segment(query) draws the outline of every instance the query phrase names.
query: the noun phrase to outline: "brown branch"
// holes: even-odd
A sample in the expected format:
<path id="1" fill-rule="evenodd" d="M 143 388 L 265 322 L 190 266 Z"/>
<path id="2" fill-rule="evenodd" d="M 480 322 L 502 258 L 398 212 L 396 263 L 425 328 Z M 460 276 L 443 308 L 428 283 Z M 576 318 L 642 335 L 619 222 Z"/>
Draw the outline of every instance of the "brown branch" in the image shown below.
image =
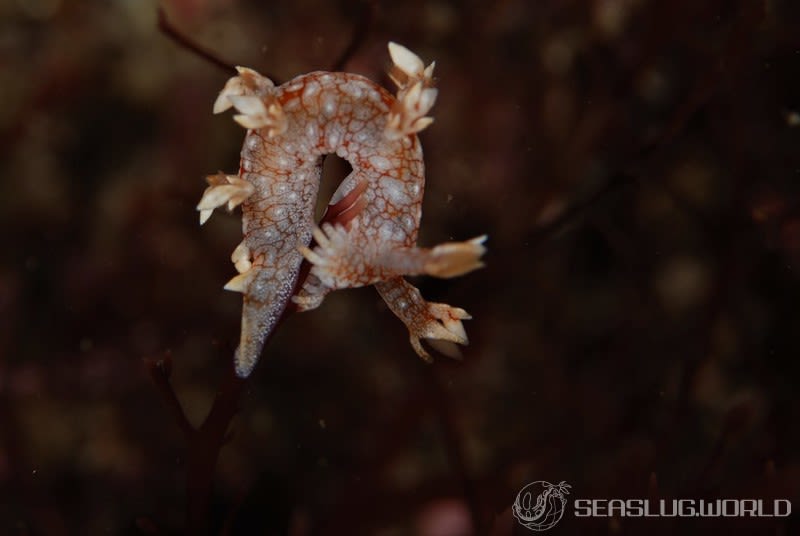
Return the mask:
<path id="1" fill-rule="evenodd" d="M 208 62 L 225 71 L 228 73 L 235 72 L 235 66 L 223 60 L 211 52 L 202 47 L 178 31 L 176 27 L 172 25 L 162 7 L 158 7 L 158 29 L 181 47 L 189 51 Z"/>
<path id="2" fill-rule="evenodd" d="M 193 41 L 188 37 L 184 35 L 170 22 L 162 8 L 158 8 L 158 28 L 169 38 L 181 47 L 228 73 L 236 72 L 236 66 L 220 58 Z M 268 72 L 261 70 L 262 74 L 271 80 L 277 85 L 281 83 L 279 78 Z"/>
<path id="3" fill-rule="evenodd" d="M 231 422 L 239 409 L 239 403 L 246 381 L 236 376 L 231 365 L 208 415 L 188 446 L 186 474 L 187 503 L 186 532 L 192 535 L 208 534 L 210 506 L 215 468 L 222 447 L 229 439 L 228 430 Z"/>
<path id="4" fill-rule="evenodd" d="M 151 358 L 145 358 L 143 361 L 150 377 L 156 388 L 161 395 L 179 427 L 183 433 L 186 440 L 189 441 L 196 431 L 189 421 L 181 404 L 177 397 L 170 381 L 172 370 L 172 362 L 170 354 L 166 354 L 161 359 Z"/>
<path id="5" fill-rule="evenodd" d="M 536 230 L 526 238 L 526 242 L 533 246 L 540 245 L 557 236 L 581 220 L 589 213 L 600 205 L 606 200 L 621 192 L 625 187 L 636 182 L 637 178 L 630 174 L 622 172 L 609 177 L 605 184 L 584 199 L 575 202 L 566 209 L 547 225 Z"/>
<path id="6" fill-rule="evenodd" d="M 712 67 L 706 70 L 684 100 L 678 105 L 668 124 L 652 142 L 642 144 L 627 160 L 627 165 L 619 166 L 620 171 L 611 175 L 604 185 L 585 198 L 576 202 L 551 223 L 535 232 L 528 240 L 535 244 L 542 243 L 555 236 L 573 224 L 581 220 L 585 215 L 605 201 L 639 179 L 640 170 L 658 157 L 664 148 L 668 147 L 683 130 L 689 121 L 706 105 L 723 84 L 725 77 L 731 77 L 741 65 L 743 56 L 750 51 L 751 42 L 749 38 L 758 27 L 764 16 L 764 8 L 762 0 L 741 0 L 739 13 L 734 26 L 730 31 L 723 53 L 717 58 Z"/>
<path id="7" fill-rule="evenodd" d="M 366 0 L 362 5 L 358 20 L 354 26 L 350 41 L 347 46 L 336 61 L 332 64 L 331 71 L 342 71 L 346 64 L 363 44 L 366 39 L 370 28 L 374 20 L 377 9 L 377 4 L 376 0 Z"/>
<path id="8" fill-rule="evenodd" d="M 429 395 L 432 399 L 433 405 L 438 416 L 444 437 L 444 448 L 453 471 L 460 482 L 465 502 L 470 513 L 474 534 L 481 535 L 487 533 L 487 529 L 480 506 L 480 500 L 468 468 L 460 434 L 457 428 L 447 392 L 444 388 L 436 366 L 426 366 L 424 374 L 429 384 Z"/>
<path id="9" fill-rule="evenodd" d="M 160 359 L 145 359 L 144 363 L 152 380 L 182 431 L 187 442 L 186 485 L 187 502 L 185 534 L 197 535 L 210 534 L 210 507 L 215 470 L 220 451 L 229 438 L 228 430 L 231 422 L 239 409 L 239 402 L 246 381 L 236 376 L 231 363 L 209 413 L 200 428 L 194 428 L 188 420 L 170 381 L 172 366 L 170 355 Z"/>

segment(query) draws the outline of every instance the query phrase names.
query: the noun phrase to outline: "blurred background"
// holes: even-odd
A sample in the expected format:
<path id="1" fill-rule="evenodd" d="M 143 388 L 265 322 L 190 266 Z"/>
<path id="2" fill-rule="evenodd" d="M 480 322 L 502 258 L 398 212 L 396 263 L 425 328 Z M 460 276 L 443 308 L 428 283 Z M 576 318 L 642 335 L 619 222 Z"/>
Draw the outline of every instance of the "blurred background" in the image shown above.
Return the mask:
<path id="1" fill-rule="evenodd" d="M 181 534 L 187 511 L 187 440 L 146 365 L 167 358 L 174 392 L 193 426 L 203 422 L 226 375 L 239 333 L 241 296 L 221 290 L 234 271 L 228 256 L 240 240 L 240 216 L 219 212 L 201 229 L 195 208 L 210 173 L 236 171 L 243 132 L 228 115 L 212 116 L 210 106 L 230 74 L 183 47 L 158 26 L 159 5 L 175 30 L 225 61 L 254 68 L 284 81 L 308 71 L 330 68 L 359 31 L 364 34 L 344 67 L 388 86 L 386 41 L 401 42 L 435 65 L 440 92 L 433 125 L 422 134 L 428 177 L 420 241 L 425 246 L 489 233 L 487 268 L 454 280 L 415 279 L 425 297 L 463 307 L 475 317 L 465 325 L 472 341 L 460 362 L 441 357 L 430 367 L 414 356 L 405 329 L 370 288 L 336 292 L 316 311 L 289 317 L 275 334 L 243 393 L 213 474 L 214 492 L 205 513 L 211 534 L 355 534 L 453 536 L 526 533 L 509 510 L 520 488 L 537 479 L 571 484 L 571 498 L 789 498 L 800 509 L 800 314 L 800 4 L 789 0 L 376 1 L 250 0 L 1 0 L 0 16 L 0 224 L 0 534 Z M 786 519 L 576 519 L 568 512 L 551 534 L 799 534 L 798 514 Z M 328 191 L 341 171 L 334 162 L 325 172 Z"/>

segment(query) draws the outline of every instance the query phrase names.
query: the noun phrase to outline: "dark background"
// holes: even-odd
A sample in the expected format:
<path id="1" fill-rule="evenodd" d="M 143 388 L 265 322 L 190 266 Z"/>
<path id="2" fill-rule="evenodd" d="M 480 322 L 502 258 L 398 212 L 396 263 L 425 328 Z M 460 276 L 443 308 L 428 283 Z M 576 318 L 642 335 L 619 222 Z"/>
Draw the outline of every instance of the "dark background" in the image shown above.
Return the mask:
<path id="1" fill-rule="evenodd" d="M 436 65 L 439 91 L 434 124 L 422 134 L 428 180 L 420 242 L 423 246 L 489 233 L 487 268 L 454 280 L 417 279 L 425 298 L 464 307 L 475 317 L 465 325 L 472 341 L 461 362 L 440 358 L 430 367 L 414 356 L 405 329 L 370 288 L 336 292 L 316 311 L 288 318 L 270 343 L 242 398 L 216 468 L 212 504 L 199 510 L 212 534 L 356 534 L 453 536 L 482 532 L 529 534 L 509 514 L 517 492 L 531 480 L 568 481 L 572 498 L 789 498 L 800 509 L 800 340 L 797 336 L 800 252 L 800 3 L 789 0 L 410 1 L 406 2 L 311 1 L 163 0 L 164 11 L 176 28 L 219 57 L 285 79 L 333 65 L 359 28 L 367 31 L 344 68 L 388 85 L 386 41 L 399 41 Z M 236 171 L 243 132 L 228 115 L 212 116 L 210 106 L 229 75 L 160 32 L 153 1 L 6 0 L 0 3 L 0 437 L 0 534 L 173 534 L 183 530 L 187 509 L 187 441 L 151 375 L 171 363 L 173 389 L 193 425 L 201 424 L 225 378 L 238 335 L 241 296 L 221 290 L 234 271 L 228 257 L 240 238 L 240 217 L 219 212 L 201 229 L 195 209 L 207 173 Z M 569 510 L 551 534 L 799 534 L 799 519 L 693 520 L 574 519 Z"/>

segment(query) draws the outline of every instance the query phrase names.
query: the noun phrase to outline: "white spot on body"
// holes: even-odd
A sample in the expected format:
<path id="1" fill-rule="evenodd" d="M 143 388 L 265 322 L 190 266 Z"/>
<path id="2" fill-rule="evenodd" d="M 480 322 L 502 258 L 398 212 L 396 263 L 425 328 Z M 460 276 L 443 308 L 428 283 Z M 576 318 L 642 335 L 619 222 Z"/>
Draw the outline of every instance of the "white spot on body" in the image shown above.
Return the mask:
<path id="1" fill-rule="evenodd" d="M 271 293 L 273 289 L 273 285 L 267 283 L 260 278 L 254 283 L 251 293 L 259 296 L 263 296 L 267 294 L 267 293 Z"/>
<path id="2" fill-rule="evenodd" d="M 304 100 L 312 98 L 313 96 L 317 94 L 320 88 L 318 84 L 312 82 L 307 84 L 303 92 L 303 98 Z"/>
<path id="3" fill-rule="evenodd" d="M 372 115 L 372 110 L 366 107 L 359 107 L 354 110 L 352 115 L 355 119 L 367 122 L 371 119 Z"/>
<path id="4" fill-rule="evenodd" d="M 391 241 L 395 234 L 395 227 L 393 223 L 389 221 L 386 221 L 380 226 L 379 231 L 379 239 L 384 242 Z"/>
<path id="5" fill-rule="evenodd" d="M 390 160 L 385 157 L 378 155 L 374 155 L 369 158 L 370 163 L 376 170 L 383 171 L 388 169 L 392 166 Z"/>
<path id="6" fill-rule="evenodd" d="M 350 81 L 342 86 L 342 90 L 349 95 L 355 99 L 360 98 L 363 94 L 362 90 L 354 81 Z"/>
<path id="7" fill-rule="evenodd" d="M 316 144 L 318 136 L 316 123 L 312 122 L 307 123 L 306 131 L 306 135 L 309 140 L 312 144 Z"/>
<path id="8" fill-rule="evenodd" d="M 344 159 L 349 161 L 351 156 L 350 152 L 345 145 L 341 144 L 340 144 L 336 150 L 336 155 Z"/>
<path id="9" fill-rule="evenodd" d="M 287 101 L 283 104 L 283 107 L 284 111 L 293 111 L 297 109 L 300 105 L 300 101 L 297 97 Z"/>
<path id="10" fill-rule="evenodd" d="M 389 177 L 384 177 L 381 182 L 381 186 L 388 200 L 397 205 L 401 205 L 409 203 L 411 201 L 406 192 L 403 182 Z"/>
<path id="11" fill-rule="evenodd" d="M 340 132 L 338 130 L 334 130 L 329 132 L 327 141 L 329 150 L 334 150 L 338 148 L 341 136 Z"/>
<path id="12" fill-rule="evenodd" d="M 336 100 L 334 95 L 326 95 L 324 98 L 322 110 L 323 114 L 329 117 L 331 117 L 336 114 L 337 106 Z"/>

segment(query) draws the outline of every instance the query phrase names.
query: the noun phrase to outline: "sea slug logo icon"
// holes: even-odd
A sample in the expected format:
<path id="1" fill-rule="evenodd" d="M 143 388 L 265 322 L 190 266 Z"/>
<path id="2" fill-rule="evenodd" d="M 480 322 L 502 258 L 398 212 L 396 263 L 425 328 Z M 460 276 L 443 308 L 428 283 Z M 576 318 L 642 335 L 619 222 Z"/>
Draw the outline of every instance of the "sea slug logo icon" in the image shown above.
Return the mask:
<path id="1" fill-rule="evenodd" d="M 556 485 L 543 481 L 535 481 L 522 488 L 516 498 L 512 510 L 514 517 L 525 527 L 534 531 L 545 531 L 556 525 L 562 517 L 567 500 L 564 496 L 569 494 L 570 485 L 563 481 Z"/>

